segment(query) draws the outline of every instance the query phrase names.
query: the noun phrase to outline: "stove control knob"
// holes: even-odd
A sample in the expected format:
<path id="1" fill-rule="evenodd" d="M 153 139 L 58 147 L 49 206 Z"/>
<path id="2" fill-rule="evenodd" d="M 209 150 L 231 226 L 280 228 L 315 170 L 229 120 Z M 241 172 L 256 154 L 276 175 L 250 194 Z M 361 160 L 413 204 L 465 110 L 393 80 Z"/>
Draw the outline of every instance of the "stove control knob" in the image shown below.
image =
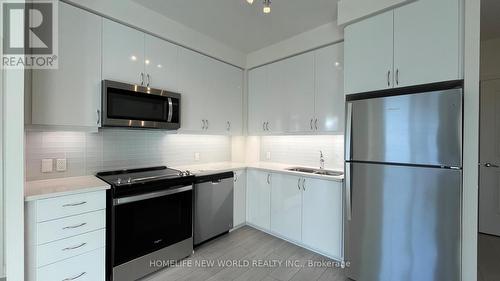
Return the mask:
<path id="1" fill-rule="evenodd" d="M 116 181 L 116 184 L 120 185 L 122 183 L 122 179 L 120 178 L 119 177 Z"/>
<path id="2" fill-rule="evenodd" d="M 132 180 L 133 179 L 129 178 L 127 180 L 127 184 L 130 184 Z"/>

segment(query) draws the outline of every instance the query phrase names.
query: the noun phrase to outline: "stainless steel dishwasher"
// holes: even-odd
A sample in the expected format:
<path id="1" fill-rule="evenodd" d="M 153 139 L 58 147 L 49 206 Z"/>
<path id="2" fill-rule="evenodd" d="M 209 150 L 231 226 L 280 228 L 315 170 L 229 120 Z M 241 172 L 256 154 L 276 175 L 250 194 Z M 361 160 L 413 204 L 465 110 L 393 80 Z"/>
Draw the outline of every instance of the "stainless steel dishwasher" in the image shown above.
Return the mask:
<path id="1" fill-rule="evenodd" d="M 228 232 L 233 226 L 233 199 L 234 177 L 233 172 L 221 173 L 198 177 L 195 179 L 194 194 L 194 245 L 198 245 L 212 238 Z"/>

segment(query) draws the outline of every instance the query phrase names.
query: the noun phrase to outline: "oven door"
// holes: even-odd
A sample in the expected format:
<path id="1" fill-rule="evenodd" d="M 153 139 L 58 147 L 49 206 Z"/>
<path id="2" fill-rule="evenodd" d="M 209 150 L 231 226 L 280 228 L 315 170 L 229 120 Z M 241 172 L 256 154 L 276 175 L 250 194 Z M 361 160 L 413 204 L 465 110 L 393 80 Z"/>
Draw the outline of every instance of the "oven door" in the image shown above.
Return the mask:
<path id="1" fill-rule="evenodd" d="M 133 85 L 113 81 L 103 80 L 102 118 L 104 126 L 142 128 L 175 129 L 180 128 L 180 95 L 162 90 Z"/>
<path id="2" fill-rule="evenodd" d="M 192 238 L 192 185 L 151 193 L 115 199 L 113 201 L 114 215 L 113 238 L 113 268 L 177 243 Z"/>

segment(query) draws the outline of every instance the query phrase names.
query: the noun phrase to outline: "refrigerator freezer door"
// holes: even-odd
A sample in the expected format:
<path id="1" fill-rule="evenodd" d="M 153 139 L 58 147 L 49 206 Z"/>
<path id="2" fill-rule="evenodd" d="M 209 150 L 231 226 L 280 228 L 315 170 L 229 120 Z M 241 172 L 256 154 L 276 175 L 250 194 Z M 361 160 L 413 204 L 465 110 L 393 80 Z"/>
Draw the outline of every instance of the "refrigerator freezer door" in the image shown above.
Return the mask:
<path id="1" fill-rule="evenodd" d="M 350 164 L 352 184 L 352 219 L 346 221 L 346 261 L 351 262 L 347 270 L 348 277 L 358 281 L 422 281 L 460 280 L 460 213 L 461 191 L 461 171 L 448 169 L 415 167 L 361 163 Z"/>
<path id="2" fill-rule="evenodd" d="M 456 167 L 461 167 L 462 149 L 462 89 L 448 90 L 406 95 L 386 97 L 352 101 L 352 114 L 351 142 L 350 147 L 352 152 L 350 158 L 345 160 L 391 163 L 396 163 Z"/>

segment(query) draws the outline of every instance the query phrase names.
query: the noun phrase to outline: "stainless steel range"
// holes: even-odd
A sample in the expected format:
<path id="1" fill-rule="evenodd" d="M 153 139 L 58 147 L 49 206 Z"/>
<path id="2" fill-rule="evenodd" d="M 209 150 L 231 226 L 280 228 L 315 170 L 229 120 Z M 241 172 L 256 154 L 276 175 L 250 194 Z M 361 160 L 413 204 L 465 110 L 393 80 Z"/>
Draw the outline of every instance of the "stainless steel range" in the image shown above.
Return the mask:
<path id="1" fill-rule="evenodd" d="M 111 185 L 113 187 L 108 191 L 107 226 L 108 231 L 107 238 L 107 280 L 128 281 L 136 280 L 162 268 L 159 264 L 164 264 L 170 261 L 185 258 L 193 253 L 193 224 L 192 215 L 194 175 L 162 166 L 149 168 L 125 170 L 98 173 L 97 176 Z"/>

